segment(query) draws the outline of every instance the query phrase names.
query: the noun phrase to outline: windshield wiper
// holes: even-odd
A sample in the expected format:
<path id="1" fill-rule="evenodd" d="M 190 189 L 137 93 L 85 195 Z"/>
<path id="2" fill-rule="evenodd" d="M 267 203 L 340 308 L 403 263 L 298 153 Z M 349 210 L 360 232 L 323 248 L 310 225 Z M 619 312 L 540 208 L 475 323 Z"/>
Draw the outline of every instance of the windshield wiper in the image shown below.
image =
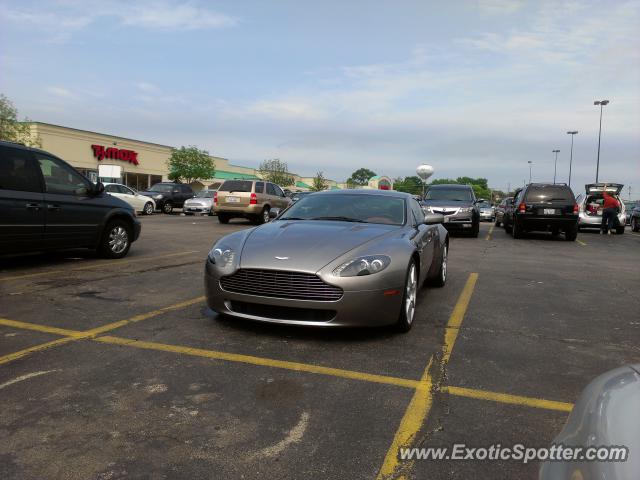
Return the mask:
<path id="1" fill-rule="evenodd" d="M 320 217 L 313 217 L 308 220 L 327 220 L 344 221 L 348 222 L 367 223 L 363 220 L 349 217 L 341 216 L 324 216 Z"/>
<path id="2" fill-rule="evenodd" d="M 280 217 L 282 218 L 278 218 L 278 220 L 306 220 L 308 219 L 296 217 Z"/>

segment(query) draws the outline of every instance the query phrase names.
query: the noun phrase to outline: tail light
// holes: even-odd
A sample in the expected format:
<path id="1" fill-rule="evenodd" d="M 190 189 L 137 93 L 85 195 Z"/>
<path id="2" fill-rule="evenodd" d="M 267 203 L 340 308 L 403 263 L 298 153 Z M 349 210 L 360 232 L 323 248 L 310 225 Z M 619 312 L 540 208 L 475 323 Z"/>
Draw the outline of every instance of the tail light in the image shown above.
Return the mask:
<path id="1" fill-rule="evenodd" d="M 521 213 L 525 213 L 526 209 L 526 204 L 523 202 L 521 202 L 518 207 L 518 211 Z"/>
<path id="2" fill-rule="evenodd" d="M 573 212 L 574 214 L 578 214 L 579 212 L 579 207 L 577 203 L 575 205 L 574 203 Z"/>
<path id="3" fill-rule="evenodd" d="M 248 202 L 252 205 L 256 205 L 258 203 L 257 201 L 257 197 L 256 193 L 251 193 L 250 196 L 250 202 Z"/>
<path id="4" fill-rule="evenodd" d="M 214 192 L 213 201 L 214 205 L 216 205 L 217 207 L 218 201 L 218 192 L 216 192 L 218 191 Z"/>

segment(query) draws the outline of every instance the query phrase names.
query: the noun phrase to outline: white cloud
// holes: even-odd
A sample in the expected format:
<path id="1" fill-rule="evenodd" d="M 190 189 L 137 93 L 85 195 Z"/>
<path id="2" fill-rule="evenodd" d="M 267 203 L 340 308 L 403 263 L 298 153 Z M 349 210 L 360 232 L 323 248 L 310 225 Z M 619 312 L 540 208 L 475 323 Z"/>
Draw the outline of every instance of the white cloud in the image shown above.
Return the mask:
<path id="1" fill-rule="evenodd" d="M 78 97 L 73 93 L 67 89 L 62 87 L 56 86 L 50 86 L 45 89 L 48 93 L 57 97 L 65 99 L 74 99 Z"/>
<path id="2" fill-rule="evenodd" d="M 491 15 L 504 14 L 513 14 L 525 6 L 525 0 L 476 0 L 477 2 L 478 10 L 483 14 Z"/>

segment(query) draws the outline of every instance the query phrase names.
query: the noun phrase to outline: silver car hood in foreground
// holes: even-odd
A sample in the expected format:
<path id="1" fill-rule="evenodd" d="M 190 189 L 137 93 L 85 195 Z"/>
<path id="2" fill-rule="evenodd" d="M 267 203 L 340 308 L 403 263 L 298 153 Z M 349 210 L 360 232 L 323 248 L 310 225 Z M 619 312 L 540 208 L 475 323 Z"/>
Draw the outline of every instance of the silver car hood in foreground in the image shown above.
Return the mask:
<path id="1" fill-rule="evenodd" d="M 271 222 L 253 230 L 245 241 L 240 260 L 240 268 L 261 268 L 316 272 L 336 258 L 370 241 L 401 230 L 399 226 L 354 223 L 338 221 L 284 221 Z"/>

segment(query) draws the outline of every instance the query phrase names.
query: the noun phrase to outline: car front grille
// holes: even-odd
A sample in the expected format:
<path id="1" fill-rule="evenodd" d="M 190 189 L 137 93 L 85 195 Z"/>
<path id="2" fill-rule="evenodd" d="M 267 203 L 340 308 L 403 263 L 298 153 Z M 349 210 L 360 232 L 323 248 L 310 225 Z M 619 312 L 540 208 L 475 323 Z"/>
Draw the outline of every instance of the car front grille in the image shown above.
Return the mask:
<path id="1" fill-rule="evenodd" d="M 251 269 L 240 269 L 231 275 L 220 278 L 220 285 L 222 289 L 230 292 L 251 295 L 286 299 L 320 301 L 338 301 L 344 293 L 341 288 L 325 283 L 317 276 L 313 274 L 298 272 L 275 270 Z"/>
<path id="2" fill-rule="evenodd" d="M 445 215 L 451 215 L 456 214 L 458 213 L 458 209 L 453 210 L 449 210 L 435 209 L 436 208 L 432 209 L 433 213 Z"/>

